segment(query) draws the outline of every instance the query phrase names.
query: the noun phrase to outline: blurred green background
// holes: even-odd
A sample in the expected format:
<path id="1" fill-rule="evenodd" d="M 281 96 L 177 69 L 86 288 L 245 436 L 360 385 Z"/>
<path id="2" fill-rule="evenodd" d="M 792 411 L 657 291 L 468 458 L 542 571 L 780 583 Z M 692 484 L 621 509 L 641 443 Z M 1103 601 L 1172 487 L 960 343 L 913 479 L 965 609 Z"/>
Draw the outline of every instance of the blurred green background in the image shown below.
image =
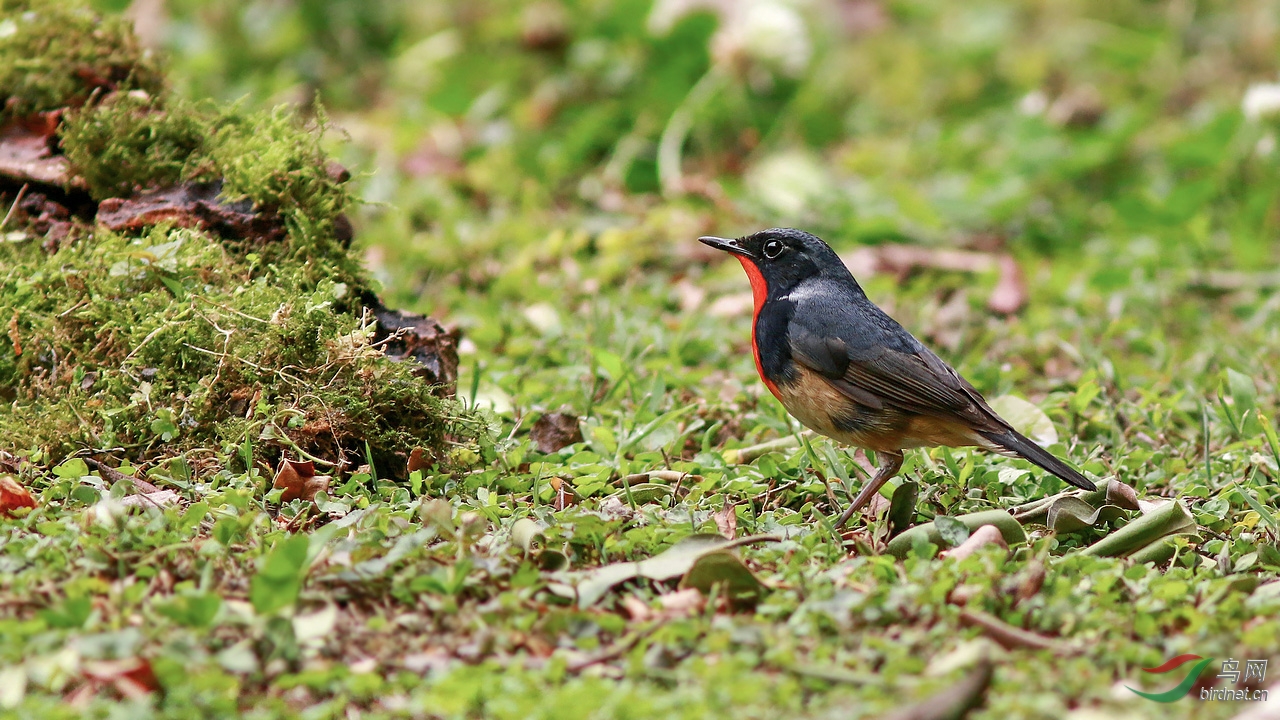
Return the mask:
<path id="1" fill-rule="evenodd" d="M 919 243 L 965 245 L 987 238 L 1054 255 L 1073 253 L 1098 238 L 1141 244 L 1158 265 L 1206 264 L 1245 267 L 1274 260 L 1276 169 L 1272 122 L 1241 106 L 1250 84 L 1277 81 L 1277 5 L 1273 2 L 1036 2 L 968 3 L 856 0 L 583 0 L 495 1 L 138 0 L 132 8 L 146 40 L 171 55 L 178 92 L 188 96 L 306 103 L 317 94 L 351 138 L 349 161 L 364 171 L 366 200 L 393 203 L 403 214 L 392 224 L 380 207 L 369 208 L 366 233 L 393 258 L 443 273 L 469 267 L 478 257 L 499 258 L 553 226 L 597 238 L 603 229 L 641 227 L 634 262 L 660 258 L 694 229 L 747 230 L 761 225 L 802 224 L 842 244 L 904 239 Z M 512 233 L 500 219 L 520 215 L 525 226 Z"/>

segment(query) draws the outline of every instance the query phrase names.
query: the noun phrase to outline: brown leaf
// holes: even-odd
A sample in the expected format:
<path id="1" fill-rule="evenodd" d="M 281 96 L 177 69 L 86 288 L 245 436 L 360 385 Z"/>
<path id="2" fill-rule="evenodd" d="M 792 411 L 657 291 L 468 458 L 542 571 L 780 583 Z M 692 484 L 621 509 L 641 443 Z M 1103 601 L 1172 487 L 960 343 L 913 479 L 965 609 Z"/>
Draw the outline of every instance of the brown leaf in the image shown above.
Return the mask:
<path id="1" fill-rule="evenodd" d="M 525 48 L 530 50 L 553 51 L 563 48 L 570 39 L 570 26 L 568 13 L 560 3 L 545 0 L 527 4 L 521 14 L 521 39 Z"/>
<path id="2" fill-rule="evenodd" d="M 377 322 L 374 341 L 383 345 L 385 354 L 394 360 L 412 360 L 417 363 L 416 374 L 436 386 L 438 395 L 451 398 L 456 392 L 459 360 L 457 348 L 461 333 L 458 327 L 447 329 L 433 318 L 398 310 L 387 309 L 380 301 L 370 308 Z"/>
<path id="3" fill-rule="evenodd" d="M 530 433 L 530 437 L 537 446 L 540 452 L 548 454 L 557 452 L 566 446 L 583 441 L 578 417 L 567 413 L 545 413 L 535 423 Z"/>
<path id="4" fill-rule="evenodd" d="M 1141 506 L 1135 490 L 1130 486 L 1118 480 L 1113 479 L 1107 484 L 1106 493 L 1106 503 L 1115 505 L 1128 510 L 1142 510 Z"/>
<path id="5" fill-rule="evenodd" d="M 971 533 L 968 539 L 954 549 L 941 553 L 942 556 L 956 560 L 962 560 L 983 547 L 990 545 L 996 545 L 1007 550 L 1008 546 L 999 529 L 993 525 L 985 525 L 978 528 Z"/>
<path id="6" fill-rule="evenodd" d="M 189 183 L 160 190 L 146 192 L 131 198 L 108 198 L 99 203 L 96 222 L 116 232 L 136 232 L 161 223 L 169 223 L 181 227 L 203 229 L 227 238 L 248 239 L 260 242 L 273 242 L 283 240 L 286 236 L 284 221 L 277 212 L 255 208 L 251 200 L 225 202 L 219 198 L 223 183 L 217 182 Z"/>
<path id="7" fill-rule="evenodd" d="M 425 470 L 430 466 L 430 462 L 425 453 L 424 448 L 416 447 L 411 450 L 408 460 L 407 469 L 410 473 L 416 471 Z"/>
<path id="8" fill-rule="evenodd" d="M 314 463 L 310 461 L 299 462 L 282 458 L 273 483 L 273 488 L 283 488 L 280 501 L 287 502 L 300 498 L 304 500 L 313 501 L 317 492 L 326 491 L 331 480 L 331 476 L 315 474 Z"/>
<path id="9" fill-rule="evenodd" d="M 0 129 L 0 175 L 17 182 L 31 182 L 49 186 L 85 188 L 83 181 L 77 177 L 72 177 L 68 160 L 62 156 L 54 155 L 48 141 L 48 136 L 22 125 L 12 124 Z"/>
<path id="10" fill-rule="evenodd" d="M 876 517 L 882 512 L 888 510 L 891 505 L 891 501 L 885 498 L 881 495 L 877 493 L 870 500 L 864 510 L 864 512 Z"/>
<path id="11" fill-rule="evenodd" d="M 126 659 L 102 661 L 86 660 L 80 670 L 91 688 L 112 687 L 123 697 L 127 699 L 141 698 L 160 689 L 159 683 L 148 660 L 134 657 Z"/>
<path id="12" fill-rule="evenodd" d="M 878 0 L 844 0 L 838 6 L 839 16 L 842 28 L 849 37 L 856 38 L 861 36 L 874 34 L 888 26 L 890 22 L 888 13 L 885 9 L 883 3 Z"/>
<path id="13" fill-rule="evenodd" d="M 1107 110 L 1098 90 L 1091 85 L 1082 85 L 1062 94 L 1051 104 L 1046 113 L 1046 119 L 1056 125 L 1074 127 L 1090 127 L 1098 123 Z"/>
<path id="14" fill-rule="evenodd" d="M 21 356 L 23 352 L 19 323 L 20 313 L 16 308 L 8 324 L 8 336 L 13 347 L 15 357 Z"/>
<path id="15" fill-rule="evenodd" d="M 33 508 L 37 506 L 34 498 L 28 490 L 21 485 L 11 476 L 0 476 L 0 515 L 12 516 L 12 511 L 21 508 Z"/>
<path id="16" fill-rule="evenodd" d="M 737 526 L 736 503 L 731 503 L 726 501 L 724 506 L 721 510 L 714 513 L 712 517 L 721 535 L 730 540 L 735 539 Z"/>

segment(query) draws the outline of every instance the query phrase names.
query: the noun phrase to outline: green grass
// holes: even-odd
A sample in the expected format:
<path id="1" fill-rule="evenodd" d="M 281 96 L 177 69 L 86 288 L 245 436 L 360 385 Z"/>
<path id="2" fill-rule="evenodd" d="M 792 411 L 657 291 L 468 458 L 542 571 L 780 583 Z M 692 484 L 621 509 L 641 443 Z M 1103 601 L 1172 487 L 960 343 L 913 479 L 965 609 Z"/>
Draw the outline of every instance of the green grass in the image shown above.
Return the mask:
<path id="1" fill-rule="evenodd" d="M 1273 118 L 1245 118 L 1240 103 L 1248 84 L 1275 79 L 1274 4 L 1101 2 L 985 4 L 886 2 L 880 27 L 851 34 L 822 2 L 799 14 L 810 59 L 799 73 L 745 45 L 731 62 L 715 51 L 716 18 L 695 14 L 663 34 L 650 29 L 648 2 L 588 0 L 515 13 L 515 2 L 390 4 L 365 17 L 351 3 L 286 5 L 174 3 L 173 85 L 193 97 L 251 95 L 261 105 L 318 88 L 350 141 L 339 148 L 367 200 L 356 233 L 389 302 L 459 324 L 470 341 L 458 396 L 489 411 L 495 446 L 454 454 L 459 470 L 402 477 L 385 467 L 336 478 L 317 509 L 264 494 L 262 471 L 230 466 L 155 478 L 183 495 L 182 508 L 122 511 L 116 490 L 72 467 L 25 469 L 44 488 L 38 510 L 0 523 L 0 707 L 17 717 L 160 716 L 523 718 L 874 717 L 953 685 L 987 653 L 996 668 L 980 717 L 1233 717 L 1252 703 L 1142 700 L 1123 686 L 1162 692 L 1180 678 L 1141 672 L 1183 652 L 1221 660 L 1276 659 L 1280 630 L 1276 422 L 1280 312 L 1274 289 L 1277 172 Z M 1054 423 L 1057 452 L 1094 477 L 1123 480 L 1144 500 L 1176 497 L 1192 512 L 1199 536 L 1177 542 L 1171 562 L 1145 564 L 1079 552 L 1114 528 L 1056 534 L 1030 524 L 1027 544 L 952 561 L 919 544 L 902 561 L 883 552 L 884 519 L 837 540 L 824 478 L 841 504 L 864 476 L 851 451 L 817 438 L 737 464 L 737 450 L 799 431 L 754 375 L 743 273 L 695 243 L 701 233 L 731 235 L 784 223 L 817 231 L 842 252 L 885 242 L 1012 252 L 1027 279 L 1027 306 L 1009 318 L 985 310 L 996 274 L 937 271 L 859 277 L 871 296 L 988 394 L 1028 398 Z M 664 606 L 678 581 L 627 581 L 581 608 L 569 590 L 605 564 L 654 557 L 691 534 L 717 531 L 713 514 L 733 504 L 738 534 L 781 537 L 734 551 L 766 588 L 755 608 Z M 921 484 L 914 522 L 1018 505 L 1065 489 L 1025 463 L 966 449 L 912 453 L 902 477 Z M 146 657 L 164 692 L 126 701 L 108 684 L 78 696 L 87 710 L 62 705 L 97 659 Z M 999 649 L 963 616 L 979 610 L 1051 640 L 1052 650 Z M 538 416 L 556 410 L 580 416 L 584 441 L 544 455 L 529 437 Z M 687 117 L 681 172 L 691 193 L 677 192 L 662 140 L 678 132 Z M 343 53 L 362 60 L 350 72 L 332 69 Z"/>

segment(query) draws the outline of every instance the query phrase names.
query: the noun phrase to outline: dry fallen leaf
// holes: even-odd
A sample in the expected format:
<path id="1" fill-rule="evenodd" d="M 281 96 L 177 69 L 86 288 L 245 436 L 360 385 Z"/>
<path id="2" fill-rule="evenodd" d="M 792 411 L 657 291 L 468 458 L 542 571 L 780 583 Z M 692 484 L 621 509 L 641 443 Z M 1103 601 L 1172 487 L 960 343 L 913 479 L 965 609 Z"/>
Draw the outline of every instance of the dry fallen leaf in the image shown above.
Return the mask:
<path id="1" fill-rule="evenodd" d="M 278 467 L 273 485 L 274 488 L 283 488 L 280 501 L 287 502 L 300 498 L 304 500 L 313 501 L 317 493 L 321 491 L 327 491 L 331 477 L 326 475 L 316 475 L 313 462 L 309 461 L 301 462 L 283 459 Z"/>
<path id="2" fill-rule="evenodd" d="M 407 464 L 407 470 L 411 473 L 415 471 L 425 470 L 430 466 L 430 462 L 426 457 L 424 448 L 416 447 L 411 450 Z"/>
<path id="3" fill-rule="evenodd" d="M 13 124 L 0 128 L 0 174 L 16 182 L 31 182 L 46 186 L 84 188 L 83 180 L 72 176 L 69 162 L 65 157 L 53 154 L 49 142 L 49 135 L 43 131 L 35 131 L 23 125 Z"/>
<path id="4" fill-rule="evenodd" d="M 864 510 L 864 512 L 876 517 L 882 512 L 888 510 L 891 505 L 891 501 L 878 493 L 873 495 Z"/>
<path id="5" fill-rule="evenodd" d="M 1127 510 L 1142 510 L 1141 503 L 1138 498 L 1134 489 L 1130 486 L 1116 479 L 1107 484 L 1106 491 L 1106 503 L 1116 505 Z"/>
<path id="6" fill-rule="evenodd" d="M 649 606 L 643 601 L 634 595 L 628 595 L 623 597 L 620 603 L 632 621 L 639 622 L 644 622 L 652 618 L 653 613 Z"/>
<path id="7" fill-rule="evenodd" d="M 659 601 L 663 607 L 664 615 L 670 618 L 688 617 L 702 611 L 706 601 L 704 596 L 697 588 L 688 588 L 660 596 Z"/>
<path id="8" fill-rule="evenodd" d="M 155 492 L 130 495 L 121 499 L 121 504 L 126 507 L 164 507 L 178 504 L 180 497 L 174 490 L 160 490 Z"/>
<path id="9" fill-rule="evenodd" d="M 569 445 L 583 441 L 578 416 L 564 413 L 546 413 L 536 421 L 530 433 L 530 437 L 537 446 L 540 452 L 547 454 L 554 453 Z"/>
<path id="10" fill-rule="evenodd" d="M 458 348 L 462 333 L 458 327 L 447 328 L 434 318 L 399 310 L 388 309 L 379 301 L 370 308 L 378 324 L 373 338 L 375 343 L 382 348 L 388 358 L 416 362 L 415 374 L 433 385 L 435 394 L 444 397 L 454 397 L 459 363 Z"/>
<path id="11" fill-rule="evenodd" d="M 721 510 L 714 513 L 712 517 L 720 533 L 727 539 L 731 540 L 735 539 L 737 526 L 736 504 L 727 502 Z"/>
<path id="12" fill-rule="evenodd" d="M 159 690 L 160 686 L 148 660 L 136 657 L 127 659 L 100 661 L 89 660 L 83 663 L 81 670 L 85 683 L 67 696 L 65 700 L 72 707 L 83 708 L 103 689 L 111 688 L 121 697 L 127 699 L 139 699 Z"/>
<path id="13" fill-rule="evenodd" d="M 173 187 L 145 192 L 130 198 L 107 198 L 98 205 L 96 222 L 118 232 L 137 232 L 160 223 L 169 223 L 177 227 L 199 228 L 227 238 L 240 239 L 250 238 L 260 242 L 277 242 L 286 237 L 285 222 L 277 212 L 256 207 L 250 200 L 226 201 L 221 195 L 221 182 L 205 183 L 192 182 Z"/>
<path id="14" fill-rule="evenodd" d="M 0 476 L 0 515 L 12 516 L 12 511 L 21 508 L 36 508 L 36 502 L 30 492 L 10 476 Z"/>
<path id="15" fill-rule="evenodd" d="M 555 493 L 553 501 L 553 505 L 556 511 L 562 511 L 567 507 L 576 503 L 575 497 L 569 487 L 561 477 L 553 477 L 548 481 Z"/>

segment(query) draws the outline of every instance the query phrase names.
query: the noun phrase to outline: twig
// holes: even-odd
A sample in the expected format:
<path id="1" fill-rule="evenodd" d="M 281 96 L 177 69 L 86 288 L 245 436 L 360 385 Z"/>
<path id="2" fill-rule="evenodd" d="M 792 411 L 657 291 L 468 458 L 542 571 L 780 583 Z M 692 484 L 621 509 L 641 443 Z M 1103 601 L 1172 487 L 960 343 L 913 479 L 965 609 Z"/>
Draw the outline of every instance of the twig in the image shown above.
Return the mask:
<path id="1" fill-rule="evenodd" d="M 566 671 L 574 673 L 580 672 L 590 666 L 610 661 L 627 653 L 643 639 L 657 630 L 661 623 L 654 623 L 653 625 L 635 632 L 613 644 L 608 648 L 566 664 Z"/>
<path id="2" fill-rule="evenodd" d="M 886 716 L 884 720 L 959 720 L 966 717 L 970 711 L 981 705 L 994 674 L 994 666 L 988 658 L 982 658 L 974 669 L 958 682 L 918 703 Z"/>
<path id="3" fill-rule="evenodd" d="M 1062 645 L 1054 640 L 1035 633 L 1012 626 L 996 617 L 980 611 L 962 610 L 960 614 L 961 623 L 978 627 L 989 637 L 1007 649 L 1026 649 L 1063 651 Z"/>
<path id="4" fill-rule="evenodd" d="M 723 451 L 722 455 L 728 464 L 746 464 L 770 452 L 777 450 L 789 449 L 800 445 L 799 436 L 809 437 L 814 434 L 810 431 L 804 431 L 798 435 L 791 435 L 751 446 Z"/>
<path id="5" fill-rule="evenodd" d="M 688 473 L 668 470 L 656 470 L 652 471 L 632 474 L 621 477 L 619 482 L 626 483 L 660 481 L 682 483 L 685 478 L 689 478 L 696 481 L 702 479 L 701 476 L 692 475 Z"/>
<path id="6" fill-rule="evenodd" d="M 90 303 L 89 300 L 85 299 L 78 302 L 71 307 L 56 316 L 60 319 L 64 318 L 71 313 L 80 308 Z"/>
<path id="7" fill-rule="evenodd" d="M 91 468 L 98 471 L 102 477 L 113 483 L 127 481 L 133 485 L 137 494 L 147 494 L 161 491 L 158 487 L 144 480 L 123 473 L 116 469 L 112 468 L 92 457 L 83 457 L 84 462 Z"/>
<path id="8" fill-rule="evenodd" d="M 2 220 L 0 220 L 0 231 L 4 228 L 29 187 L 29 183 L 24 183 L 19 190 L 15 197 L 14 201 Z"/>
<path id="9" fill-rule="evenodd" d="M 176 325 L 181 321 L 186 319 L 186 315 L 190 312 L 190 308 L 186 308 L 175 317 L 159 326 L 150 332 L 125 358 L 126 361 L 133 357 L 152 340 L 164 330 L 172 326 Z"/>
<path id="10" fill-rule="evenodd" d="M 225 304 L 216 302 L 208 299 L 192 292 L 191 297 L 223 310 L 239 316 L 243 318 L 257 322 L 266 325 L 271 325 L 270 321 L 259 318 L 245 313 Z"/>
<path id="11" fill-rule="evenodd" d="M 783 492 L 792 488 L 798 485 L 799 480 L 794 480 L 783 484 L 783 485 L 773 488 L 775 508 L 781 503 L 781 501 Z M 762 511 L 767 510 L 767 506 L 762 504 Z"/>

